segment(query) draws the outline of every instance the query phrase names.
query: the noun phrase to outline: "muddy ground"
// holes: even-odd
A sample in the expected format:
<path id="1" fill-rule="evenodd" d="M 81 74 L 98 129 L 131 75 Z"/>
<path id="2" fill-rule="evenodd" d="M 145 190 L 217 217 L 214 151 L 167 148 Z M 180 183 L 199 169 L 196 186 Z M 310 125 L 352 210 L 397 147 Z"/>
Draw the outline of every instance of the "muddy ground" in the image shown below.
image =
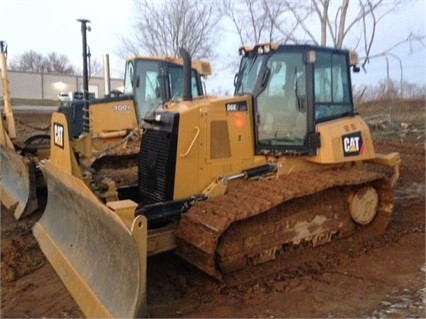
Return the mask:
<path id="1" fill-rule="evenodd" d="M 395 191 L 395 203 L 393 219 L 384 235 L 371 239 L 355 236 L 337 241 L 315 248 L 305 245 L 280 252 L 276 260 L 226 277 L 224 282 L 218 282 L 184 262 L 172 253 L 166 253 L 148 259 L 148 312 L 151 317 L 313 317 L 426 318 L 425 259 L 425 181 L 424 100 L 406 107 L 399 113 L 391 112 L 391 124 L 386 120 L 373 123 L 376 149 L 381 152 L 399 151 L 402 158 L 401 177 Z M 1 217 L 1 317 L 82 317 L 83 315 L 39 249 L 30 228 L 41 216 L 42 208 L 32 216 L 17 222 L 11 213 L 2 206 Z M 48 116 L 19 113 L 17 119 L 41 125 L 48 122 Z M 386 113 L 387 109 L 374 106 L 359 111 L 369 118 Z M 30 127 L 19 127 L 26 132 Z M 393 110 L 399 109 L 393 104 Z"/>

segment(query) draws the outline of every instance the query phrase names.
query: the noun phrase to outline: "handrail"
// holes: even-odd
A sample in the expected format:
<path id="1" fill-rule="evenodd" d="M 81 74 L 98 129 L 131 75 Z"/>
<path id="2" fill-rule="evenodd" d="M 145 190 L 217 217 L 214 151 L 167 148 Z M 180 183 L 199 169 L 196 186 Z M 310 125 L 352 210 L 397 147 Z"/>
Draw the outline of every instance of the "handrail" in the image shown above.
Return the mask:
<path id="1" fill-rule="evenodd" d="M 187 150 L 184 154 L 180 154 L 181 159 L 182 158 L 187 156 L 190 152 L 195 142 L 199 135 L 200 131 L 199 127 L 195 126 L 197 127 L 195 127 L 196 133 L 192 141 Z"/>

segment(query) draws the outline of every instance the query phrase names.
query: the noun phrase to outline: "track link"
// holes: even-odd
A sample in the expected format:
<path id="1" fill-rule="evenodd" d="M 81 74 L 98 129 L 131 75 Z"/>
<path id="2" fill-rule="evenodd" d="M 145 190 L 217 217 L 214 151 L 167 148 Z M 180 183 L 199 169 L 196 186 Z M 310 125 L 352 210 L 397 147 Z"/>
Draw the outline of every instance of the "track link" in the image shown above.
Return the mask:
<path id="1" fill-rule="evenodd" d="M 368 170 L 361 166 L 353 166 L 349 168 L 345 168 L 293 173 L 272 180 L 248 182 L 233 189 L 224 195 L 196 203 L 181 219 L 176 234 L 178 241 L 176 253 L 187 261 L 208 274 L 218 279 L 222 279 L 222 274 L 244 268 L 247 264 L 258 264 L 274 259 L 276 253 L 285 243 L 298 244 L 303 241 L 311 241 L 314 246 L 331 241 L 331 237 L 342 237 L 351 233 L 358 227 L 351 218 L 349 210 L 348 197 L 359 189 L 366 186 L 374 188 L 378 195 L 378 209 L 373 221 L 364 227 L 364 231 L 370 231 L 374 234 L 384 232 L 391 218 L 393 207 L 393 192 L 390 183 L 383 174 Z"/>

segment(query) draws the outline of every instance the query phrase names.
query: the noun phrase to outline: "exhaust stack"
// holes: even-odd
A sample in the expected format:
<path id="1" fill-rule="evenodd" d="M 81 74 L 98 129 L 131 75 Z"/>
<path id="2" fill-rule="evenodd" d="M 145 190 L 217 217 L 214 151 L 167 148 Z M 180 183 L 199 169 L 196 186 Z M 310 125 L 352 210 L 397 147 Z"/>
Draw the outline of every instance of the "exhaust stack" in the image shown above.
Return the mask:
<path id="1" fill-rule="evenodd" d="M 183 100 L 186 101 L 192 101 L 193 97 L 192 98 L 191 83 L 191 65 L 192 67 L 191 57 L 188 51 L 183 48 L 180 48 L 179 53 L 180 54 L 182 58 L 184 63 L 183 66 Z"/>
<path id="2" fill-rule="evenodd" d="M 103 68 L 104 73 L 104 77 L 105 93 L 104 91 L 105 96 L 106 96 L 110 95 L 111 91 L 111 83 L 110 70 L 109 55 L 107 54 L 106 53 L 103 57 L 103 62 L 104 70 Z"/>

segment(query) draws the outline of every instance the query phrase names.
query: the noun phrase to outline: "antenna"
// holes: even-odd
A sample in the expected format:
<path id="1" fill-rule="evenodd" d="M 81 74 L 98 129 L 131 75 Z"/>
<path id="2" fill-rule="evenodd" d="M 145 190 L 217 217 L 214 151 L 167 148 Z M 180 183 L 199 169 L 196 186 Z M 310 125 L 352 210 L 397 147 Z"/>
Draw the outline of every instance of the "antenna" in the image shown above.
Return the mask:
<path id="1" fill-rule="evenodd" d="M 88 86 L 88 69 L 87 36 L 87 31 L 91 30 L 90 26 L 86 25 L 91 22 L 86 19 L 77 19 L 81 24 L 82 41 L 83 59 L 83 99 L 84 103 L 83 108 L 83 132 L 90 132 L 89 113 L 89 105 L 88 101 L 89 97 Z"/>

